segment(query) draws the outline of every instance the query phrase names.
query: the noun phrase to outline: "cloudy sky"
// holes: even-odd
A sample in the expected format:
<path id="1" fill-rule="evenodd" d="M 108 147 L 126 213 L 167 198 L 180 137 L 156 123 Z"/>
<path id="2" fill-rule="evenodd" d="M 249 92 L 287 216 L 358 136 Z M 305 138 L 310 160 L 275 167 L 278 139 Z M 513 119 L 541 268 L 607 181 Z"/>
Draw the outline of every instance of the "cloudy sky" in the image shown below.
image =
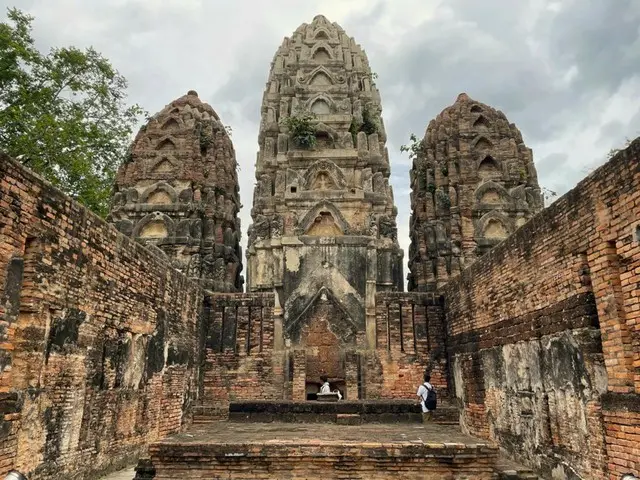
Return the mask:
<path id="1" fill-rule="evenodd" d="M 15 6 L 35 16 L 34 35 L 40 49 L 55 46 L 96 47 L 128 78 L 130 99 L 153 113 L 192 88 L 217 111 L 223 122 L 233 128 L 233 140 L 241 170 L 242 221 L 245 232 L 249 224 L 261 97 L 273 55 L 284 37 L 319 13 L 338 23 L 366 49 L 373 71 L 377 72 L 390 151 L 401 246 L 408 252 L 409 186 L 409 158 L 398 150 L 412 132 L 423 134 L 428 121 L 453 102 L 460 91 L 503 111 L 522 131 L 526 144 L 533 149 L 541 186 L 564 193 L 605 160 L 609 150 L 640 134 L 640 0 L 202 0 L 0 0 L 1 7 Z"/>

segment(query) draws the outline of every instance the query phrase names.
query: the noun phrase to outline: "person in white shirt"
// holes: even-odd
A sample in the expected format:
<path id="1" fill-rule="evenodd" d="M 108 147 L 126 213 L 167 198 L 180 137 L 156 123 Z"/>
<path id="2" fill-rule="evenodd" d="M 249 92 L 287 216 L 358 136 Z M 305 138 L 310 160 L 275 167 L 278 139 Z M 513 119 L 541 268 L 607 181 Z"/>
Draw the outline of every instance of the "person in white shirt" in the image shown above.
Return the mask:
<path id="1" fill-rule="evenodd" d="M 419 402 L 422 408 L 423 416 L 423 421 L 431 421 L 432 417 L 432 412 L 427 408 L 426 401 L 429 390 L 433 390 L 433 386 L 429 383 L 431 378 L 429 374 L 425 373 L 424 378 L 424 384 L 420 385 L 417 391 L 417 395 L 420 400 Z"/>
<path id="2" fill-rule="evenodd" d="M 320 388 L 320 393 L 324 394 L 328 393 L 332 393 L 330 388 L 330 385 L 326 376 L 324 376 L 320 377 L 320 379 L 323 383 Z M 342 399 L 342 395 L 338 389 L 335 389 L 333 393 L 337 393 L 338 397 L 338 401 Z"/>

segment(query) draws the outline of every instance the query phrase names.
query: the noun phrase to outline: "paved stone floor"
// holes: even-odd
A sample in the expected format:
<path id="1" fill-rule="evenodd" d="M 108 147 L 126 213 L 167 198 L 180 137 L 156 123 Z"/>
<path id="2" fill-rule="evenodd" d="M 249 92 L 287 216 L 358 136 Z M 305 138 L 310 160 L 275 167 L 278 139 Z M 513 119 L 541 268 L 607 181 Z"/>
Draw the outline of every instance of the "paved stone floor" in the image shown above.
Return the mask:
<path id="1" fill-rule="evenodd" d="M 114 473 L 101 478 L 100 480 L 132 480 L 135 475 L 134 467 Z"/>
<path id="2" fill-rule="evenodd" d="M 487 445 L 487 442 L 461 433 L 458 427 L 433 424 L 369 424 L 350 426 L 325 423 L 320 424 L 304 423 L 257 423 L 213 422 L 192 428 L 184 433 L 173 435 L 164 439 L 161 443 L 210 443 L 233 444 L 304 444 L 359 444 L 373 442 L 377 443 L 402 444 L 454 443 L 472 445 Z"/>

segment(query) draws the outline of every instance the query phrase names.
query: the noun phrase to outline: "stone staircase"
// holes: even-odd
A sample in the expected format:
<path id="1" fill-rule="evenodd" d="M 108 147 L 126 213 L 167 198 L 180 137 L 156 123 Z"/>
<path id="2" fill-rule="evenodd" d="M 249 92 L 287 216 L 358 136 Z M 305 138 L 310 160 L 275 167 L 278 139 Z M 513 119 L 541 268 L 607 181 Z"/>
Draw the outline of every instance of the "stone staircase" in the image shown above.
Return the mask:
<path id="1" fill-rule="evenodd" d="M 541 480 L 533 471 L 512 461 L 492 443 L 463 434 L 459 427 L 459 409 L 446 401 L 440 403 L 430 422 L 423 424 L 421 408 L 415 402 L 403 400 L 365 400 L 332 402 L 252 401 L 232 402 L 226 405 L 194 407 L 193 426 L 187 431 L 167 438 L 150 446 L 150 459 L 141 460 L 136 470 L 135 480 L 162 480 L 180 478 L 276 479 L 287 478 L 294 480 L 307 479 L 309 471 L 321 471 L 325 477 L 376 480 L 399 478 L 407 480 L 433 480 L 443 478 L 471 478 L 485 480 Z"/>

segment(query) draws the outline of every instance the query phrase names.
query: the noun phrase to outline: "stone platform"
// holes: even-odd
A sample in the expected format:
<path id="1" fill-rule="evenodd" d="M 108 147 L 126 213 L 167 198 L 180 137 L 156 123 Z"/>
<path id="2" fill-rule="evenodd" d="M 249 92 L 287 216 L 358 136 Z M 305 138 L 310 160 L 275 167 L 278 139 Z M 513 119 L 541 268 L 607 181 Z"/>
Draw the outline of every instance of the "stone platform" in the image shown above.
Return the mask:
<path id="1" fill-rule="evenodd" d="M 314 401 L 301 402 L 283 401 L 253 401 L 231 402 L 224 414 L 219 407 L 210 411 L 206 408 L 196 408 L 194 414 L 194 424 L 204 424 L 225 419 L 235 422 L 258 422 L 267 423 L 275 421 L 287 423 L 335 423 L 356 425 L 370 423 L 422 423 L 422 415 L 420 406 L 414 402 L 403 400 L 365 400 L 361 401 L 318 402 Z M 459 425 L 459 411 L 457 407 L 442 403 L 433 414 L 433 421 L 438 424 L 451 425 Z"/>
<path id="2" fill-rule="evenodd" d="M 156 471 L 156 479 L 209 479 L 296 480 L 325 478 L 359 480 L 376 480 L 401 478 L 405 480 L 466 479 L 494 479 L 498 447 L 463 434 L 454 427 L 432 424 L 367 424 L 356 426 L 346 426 L 329 423 L 319 424 L 289 423 L 241 423 L 228 421 L 211 423 L 171 437 L 150 446 L 149 452 Z"/>

